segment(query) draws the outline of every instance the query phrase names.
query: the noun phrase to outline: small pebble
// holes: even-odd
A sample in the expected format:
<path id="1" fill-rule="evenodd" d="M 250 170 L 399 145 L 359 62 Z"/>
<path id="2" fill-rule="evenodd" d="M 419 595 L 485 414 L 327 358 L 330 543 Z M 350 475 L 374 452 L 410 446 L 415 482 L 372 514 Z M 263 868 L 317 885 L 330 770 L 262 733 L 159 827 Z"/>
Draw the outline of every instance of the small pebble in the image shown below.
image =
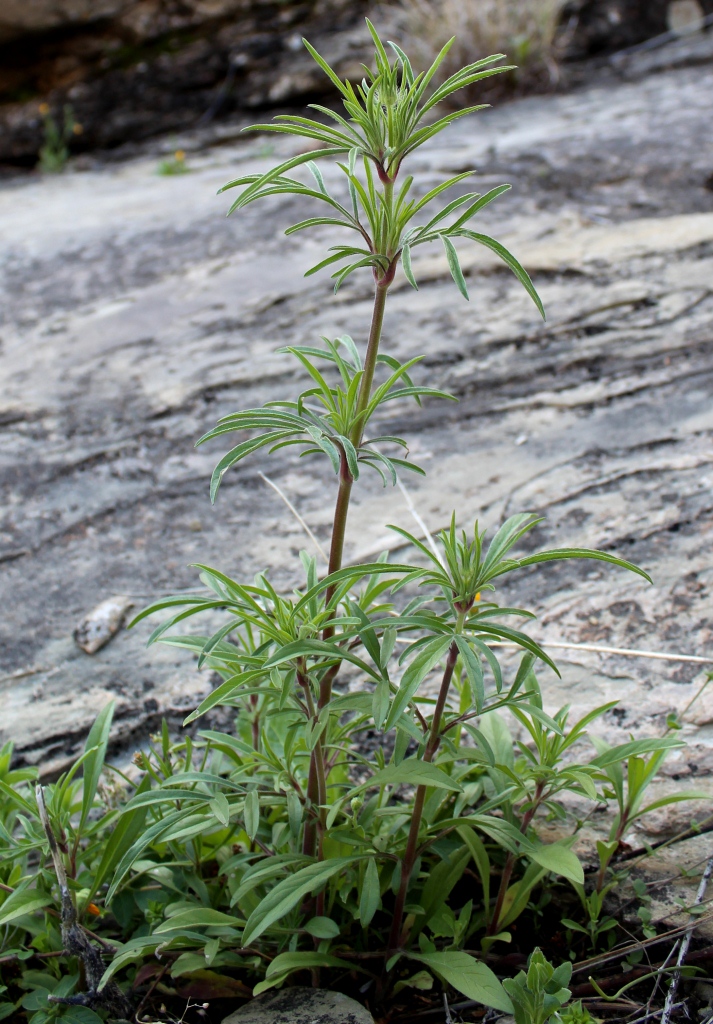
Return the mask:
<path id="1" fill-rule="evenodd" d="M 106 599 L 89 612 L 76 627 L 73 635 L 78 646 L 88 654 L 94 654 L 108 643 L 121 628 L 129 611 L 133 607 L 133 603 L 129 597 L 119 595 Z"/>

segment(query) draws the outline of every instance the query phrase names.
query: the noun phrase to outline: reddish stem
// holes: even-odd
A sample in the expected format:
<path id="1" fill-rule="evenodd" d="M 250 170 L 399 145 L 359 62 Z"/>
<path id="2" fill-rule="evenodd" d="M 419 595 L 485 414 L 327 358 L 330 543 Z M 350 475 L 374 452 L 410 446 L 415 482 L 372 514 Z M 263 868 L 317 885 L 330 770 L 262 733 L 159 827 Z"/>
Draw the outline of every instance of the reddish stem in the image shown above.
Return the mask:
<path id="1" fill-rule="evenodd" d="M 501 879 L 493 915 L 487 928 L 486 935 L 491 936 L 498 933 L 503 906 L 516 860 L 515 854 L 508 852 Z M 541 801 L 544 789 L 544 783 L 538 781 L 530 808 L 524 813 L 520 828 L 521 833 L 525 835 Z"/>
<path id="2" fill-rule="evenodd" d="M 387 958 L 408 939 L 402 933 L 404 910 L 409 886 L 418 851 L 418 838 L 427 788 L 421 784 L 417 789 L 406 849 L 401 866 L 401 880 L 395 904 L 387 951 Z M 450 645 L 443 677 L 431 725 L 429 737 L 423 759 L 427 762 L 431 762 L 437 751 L 440 741 L 440 727 L 449 689 L 458 655 L 458 648 L 455 641 Z"/>

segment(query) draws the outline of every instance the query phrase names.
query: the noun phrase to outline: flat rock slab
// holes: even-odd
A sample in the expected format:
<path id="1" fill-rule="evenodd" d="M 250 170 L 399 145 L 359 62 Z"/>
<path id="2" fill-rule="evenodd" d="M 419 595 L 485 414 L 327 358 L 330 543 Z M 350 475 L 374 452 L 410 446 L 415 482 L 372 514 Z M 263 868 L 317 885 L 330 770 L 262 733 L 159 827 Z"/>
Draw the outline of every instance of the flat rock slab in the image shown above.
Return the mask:
<path id="1" fill-rule="evenodd" d="M 374 1024 L 373 1017 L 361 1004 L 341 993 L 326 990 L 294 987 L 275 993 L 266 993 L 245 1005 L 224 1019 L 223 1024 Z"/>
<path id="2" fill-rule="evenodd" d="M 409 167 L 424 191 L 450 175 L 475 166 L 478 191 L 511 181 L 512 193 L 483 210 L 480 229 L 506 243 L 531 272 L 549 313 L 546 325 L 511 273 L 484 250 L 460 246 L 472 301 L 461 300 L 438 249 L 413 261 L 421 289 L 396 281 L 387 306 L 383 349 L 402 360 L 426 352 L 415 379 L 453 392 L 459 403 L 426 402 L 423 409 L 392 402 L 378 431 L 406 437 L 427 478 L 405 481 L 417 510 L 432 531 L 448 524 L 454 508 L 461 523 L 495 527 L 506 515 L 529 510 L 545 516 L 533 545 L 603 547 L 643 565 L 655 583 L 596 562 L 558 563 L 513 578 L 499 598 L 539 614 L 531 634 L 555 654 L 563 676 L 541 673 L 547 711 L 571 702 L 579 714 L 615 698 L 620 704 L 595 726 L 610 743 L 664 732 L 669 712 L 683 713 L 702 683 L 704 663 L 626 657 L 600 647 L 713 657 L 713 211 L 712 60 L 630 81 L 601 81 L 569 94 L 520 100 L 463 120 L 413 157 Z M 275 200 L 225 219 L 232 196 L 214 194 L 235 175 L 261 172 L 297 151 L 290 140 L 257 139 L 189 153 L 187 175 L 158 177 L 158 155 L 94 170 L 4 184 L 0 189 L 0 587 L 6 598 L 0 628 L 0 743 L 13 739 L 17 759 L 55 775 L 77 756 L 94 716 L 110 700 L 117 702 L 112 743 L 130 753 L 166 716 L 176 727 L 212 687 L 210 676 L 179 648 L 144 645 L 156 623 L 146 619 L 89 655 L 72 638 L 78 623 L 116 594 L 139 609 L 152 600 L 199 584 L 191 563 L 211 564 L 244 581 L 267 566 L 274 586 L 289 591 L 300 581 L 299 549 L 310 543 L 292 514 L 257 474 L 262 469 L 279 485 L 325 547 L 335 494 L 332 472 L 318 460 L 249 460 L 227 475 L 215 507 L 208 502 L 208 476 L 226 445 L 193 446 L 221 415 L 298 394 L 308 384 L 280 348 L 349 333 L 363 347 L 371 314 L 370 282 L 356 274 L 335 298 L 328 276 L 302 277 L 336 235 L 283 235 L 286 226 L 311 214 L 303 205 Z M 364 475 L 355 488 L 345 544 L 349 561 L 371 558 L 400 540 L 384 524 L 416 528 L 402 493 Z M 713 691 L 712 687 L 683 714 L 688 750 L 669 759 L 656 798 L 684 788 L 713 792 Z M 644 818 L 650 840 L 709 812 L 704 801 Z"/>

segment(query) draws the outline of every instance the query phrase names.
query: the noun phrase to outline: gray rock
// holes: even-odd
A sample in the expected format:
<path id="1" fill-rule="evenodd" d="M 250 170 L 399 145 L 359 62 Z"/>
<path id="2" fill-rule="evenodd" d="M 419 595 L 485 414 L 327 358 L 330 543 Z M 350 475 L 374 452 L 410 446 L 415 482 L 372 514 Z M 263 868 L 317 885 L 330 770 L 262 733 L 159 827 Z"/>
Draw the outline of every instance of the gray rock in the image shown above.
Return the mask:
<path id="1" fill-rule="evenodd" d="M 73 153 L 110 148 L 164 132 L 184 129 L 205 116 L 207 120 L 271 103 L 293 103 L 330 94 L 329 82 L 300 44 L 306 34 L 342 76 L 360 74 L 359 64 L 370 57 L 369 35 L 359 15 L 367 9 L 366 0 L 312 0 L 308 4 L 285 0 L 277 4 L 258 0 L 182 0 L 181 4 L 139 0 L 57 0 L 2 0 L 0 12 L 0 162 L 27 165 L 36 159 L 43 137 L 43 120 L 39 110 L 39 96 L 47 98 L 55 117 L 61 117 L 63 104 L 70 103 L 82 130 L 70 147 Z M 18 39 L 26 54 L 21 69 L 5 70 Z M 16 95 L 24 91 L 34 98 L 15 102 Z"/>
<path id="2" fill-rule="evenodd" d="M 713 64 L 560 95 L 525 99 L 464 119 L 413 160 L 425 180 L 477 166 L 482 189 L 510 180 L 514 191 L 483 212 L 481 229 L 502 239 L 533 274 L 550 316 L 546 327 L 509 271 L 463 244 L 472 302 L 457 299 L 446 262 L 433 249 L 421 258 L 418 292 L 395 285 L 386 314 L 384 348 L 402 360 L 425 350 L 429 363 L 418 379 L 455 392 L 460 404 L 427 403 L 420 412 L 395 404 L 382 429 L 408 438 L 428 477 L 406 483 L 418 512 L 432 530 L 447 524 L 454 507 L 461 522 L 494 525 L 506 514 L 532 509 L 548 517 L 537 540 L 542 545 L 604 546 L 644 565 L 656 585 L 598 563 L 563 563 L 514 579 L 502 601 L 537 611 L 533 634 L 539 641 L 609 648 L 610 652 L 554 649 L 563 677 L 541 673 L 546 710 L 572 702 L 579 713 L 616 698 L 620 707 L 595 726 L 610 743 L 663 732 L 667 713 L 684 709 L 699 689 L 701 664 L 620 656 L 610 649 L 627 648 L 712 657 L 713 585 L 709 542 L 713 532 L 713 193 L 705 186 L 713 170 L 713 135 L 709 130 Z M 300 581 L 295 550 L 310 543 L 289 511 L 256 473 L 261 467 L 280 485 L 322 543 L 328 538 L 334 482 L 317 460 L 253 460 L 226 477 L 214 509 L 208 499 L 208 477 L 224 446 L 192 444 L 225 413 L 293 395 L 307 385 L 277 348 L 350 332 L 362 345 L 370 316 L 368 280 L 357 277 L 334 298 L 328 275 L 303 279 L 319 245 L 306 233 L 284 239 L 282 229 L 305 215 L 305 206 L 256 205 L 229 219 L 223 217 L 232 195 L 216 197 L 217 188 L 238 173 L 251 174 L 297 151 L 278 137 L 268 158 L 262 140 L 232 142 L 205 152 L 187 149 L 191 173 L 165 179 L 155 174 L 158 155 L 91 171 L 0 186 L 0 429 L 0 589 L 9 596 L 0 625 L 3 708 L 0 743 L 13 739 L 18 759 L 58 773 L 76 756 L 95 715 L 110 700 L 117 702 L 113 744 L 135 745 L 165 717 L 176 726 L 206 695 L 212 680 L 179 648 L 144 645 L 157 621 L 145 620 L 88 658 L 71 638 L 77 621 L 109 594 L 127 594 L 138 608 L 163 595 L 198 585 L 190 561 L 212 564 L 243 580 L 267 565 L 275 585 L 289 590 Z M 373 556 L 386 546 L 384 522 L 415 528 L 402 494 L 364 477 L 356 490 L 347 530 L 347 559 Z M 713 787 L 713 686 L 684 715 L 689 749 L 669 758 L 657 795 Z M 676 823 L 674 806 L 646 819 L 647 841 L 660 838 Z M 706 809 L 682 804 L 680 814 L 703 819 Z"/>
<path id="3" fill-rule="evenodd" d="M 296 987 L 285 989 L 277 993 L 265 993 L 225 1018 L 222 1024 L 374 1024 L 372 1015 L 359 1003 L 343 994 L 327 990 Z"/>
<path id="4" fill-rule="evenodd" d="M 115 16 L 124 9 L 134 5 L 128 0 L 35 0 L 30 4 L 20 0 L 3 0 L 2 10 L 0 14 L 0 43 L 28 34 L 63 28 L 75 28 L 79 25 Z"/>
<path id="5" fill-rule="evenodd" d="M 74 632 L 74 638 L 79 647 L 88 654 L 94 654 L 108 643 L 116 634 L 123 624 L 129 611 L 133 606 L 133 602 L 130 598 L 123 596 L 116 596 L 104 600 L 91 611 L 78 625 Z"/>

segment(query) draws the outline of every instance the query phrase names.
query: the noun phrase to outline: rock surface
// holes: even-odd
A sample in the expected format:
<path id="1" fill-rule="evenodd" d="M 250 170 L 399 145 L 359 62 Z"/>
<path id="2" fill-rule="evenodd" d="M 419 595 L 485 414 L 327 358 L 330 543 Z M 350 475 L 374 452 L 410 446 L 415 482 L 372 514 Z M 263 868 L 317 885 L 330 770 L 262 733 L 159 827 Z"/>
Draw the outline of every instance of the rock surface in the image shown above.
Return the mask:
<path id="1" fill-rule="evenodd" d="M 272 992 L 265 993 L 242 1007 L 224 1019 L 223 1024 L 373 1024 L 373 1016 L 360 1004 L 342 993 L 296 987 L 284 989 L 276 994 Z"/>
<path id="2" fill-rule="evenodd" d="M 208 476 L 223 447 L 192 444 L 222 414 L 295 393 L 305 385 L 279 346 L 350 332 L 362 344 L 370 317 L 369 278 L 357 278 L 334 299 L 328 279 L 301 276 L 333 235 L 284 237 L 282 231 L 305 212 L 281 200 L 224 220 L 230 196 L 214 197 L 217 188 L 235 174 L 264 169 L 291 144 L 257 139 L 189 154 L 189 175 L 157 178 L 155 157 L 44 180 L 19 180 L 0 188 L 1 382 L 3 520 L 0 525 L 2 589 L 6 597 L 0 630 L 3 706 L 0 740 L 15 740 L 18 759 L 55 772 L 75 755 L 96 713 L 110 698 L 118 701 L 114 745 L 128 750 L 167 715 L 176 725 L 212 685 L 185 655 L 171 648 L 144 648 L 152 623 L 123 632 L 90 658 L 71 639 L 77 621 L 111 594 L 124 593 L 138 607 L 163 594 L 195 587 L 197 560 L 247 579 L 266 564 L 276 585 L 290 587 L 299 579 L 298 551 L 310 541 L 257 471 L 273 476 L 323 542 L 330 526 L 333 480 L 320 463 L 259 460 L 227 475 L 215 508 L 208 501 Z M 420 377 L 456 393 L 460 404 L 394 409 L 384 431 L 411 437 L 413 454 L 429 472 L 425 480 L 406 481 L 415 504 L 431 530 L 444 526 L 454 507 L 461 521 L 496 525 L 507 513 L 531 509 L 545 516 L 537 544 L 601 546 L 631 558 L 650 572 L 655 584 L 596 563 L 559 564 L 519 578 L 502 597 L 540 614 L 532 633 L 542 641 L 713 657 L 713 605 L 710 548 L 713 520 L 713 211 L 713 139 L 709 130 L 713 67 L 709 63 L 662 72 L 638 81 L 593 85 L 570 95 L 522 100 L 464 121 L 412 161 L 425 189 L 448 173 L 476 165 L 482 190 L 508 179 L 515 187 L 482 219 L 482 228 L 508 244 L 533 274 L 549 312 L 546 326 L 510 274 L 483 250 L 462 248 L 471 294 L 469 305 L 456 294 L 444 260 L 434 250 L 417 265 L 418 293 L 399 282 L 387 309 L 385 348 L 401 358 L 425 351 Z M 548 711 L 568 702 L 583 710 L 617 697 L 621 703 L 599 725 L 611 742 L 664 731 L 667 713 L 685 708 L 700 686 L 704 664 L 554 648 L 563 678 L 542 674 Z M 384 523 L 415 528 L 401 493 L 366 479 L 356 489 L 347 542 L 349 559 L 376 553 L 394 542 Z M 706 693 L 685 714 L 688 751 L 670 760 L 662 787 L 710 788 L 713 777 L 713 695 Z M 682 814 L 702 818 L 706 807 L 682 805 Z"/>
<path id="3" fill-rule="evenodd" d="M 34 166 L 45 131 L 40 105 L 47 100 L 57 121 L 61 121 L 63 105 L 70 104 L 82 132 L 71 140 L 72 152 L 111 148 L 228 114 L 278 104 L 301 104 L 330 94 L 329 83 L 300 44 L 305 33 L 343 75 L 361 75 L 360 62 L 369 57 L 368 36 L 363 20 L 367 0 L 103 0 L 98 6 L 78 0 L 67 0 L 62 4 L 18 4 L 13 30 L 13 7 L 0 16 L 0 164 Z M 24 27 L 37 31 L 12 39 Z"/>
<path id="4" fill-rule="evenodd" d="M 568 0 L 563 11 L 563 26 L 568 36 L 569 51 L 572 57 L 581 57 L 628 48 L 665 33 L 676 24 L 688 24 L 691 19 L 690 13 L 678 10 L 682 0 Z M 713 0 L 692 0 L 703 15 L 713 12 Z"/>
<path id="5" fill-rule="evenodd" d="M 20 0 L 4 0 L 0 14 L 0 41 L 5 42 L 25 35 L 75 27 L 95 23 L 102 20 L 115 17 L 136 4 L 130 0 L 32 0 L 32 4 Z"/>
<path id="6" fill-rule="evenodd" d="M 0 8 L 0 171 L 35 166 L 45 133 L 43 109 L 46 102 L 57 124 L 63 121 L 63 106 L 71 105 L 78 129 L 68 140 L 73 154 L 130 146 L 159 134 L 242 117 L 246 111 L 275 105 L 298 106 L 331 95 L 329 84 L 300 45 L 306 34 L 342 76 L 361 75 L 360 64 L 371 59 L 371 43 L 362 17 L 370 12 L 382 29 L 399 34 L 394 22 L 395 0 L 157 0 L 5 0 Z M 521 80 L 508 75 L 483 85 L 485 99 L 517 87 L 520 80 L 549 90 L 557 80 L 564 88 L 592 71 L 570 63 L 594 55 L 598 59 L 666 31 L 672 6 L 669 0 L 569 0 L 564 4 L 560 29 L 545 70 L 532 68 Z M 702 14 L 713 13 L 713 0 L 673 0 L 674 4 L 695 4 Z M 473 50 L 472 59 L 486 55 Z M 557 71 L 554 57 L 564 65 Z M 507 39 L 501 46 L 512 49 Z"/>
<path id="7" fill-rule="evenodd" d="M 109 598 L 102 602 L 81 620 L 74 632 L 74 638 L 80 648 L 87 654 L 94 654 L 109 642 L 124 624 L 133 603 L 129 598 L 120 595 Z"/>

